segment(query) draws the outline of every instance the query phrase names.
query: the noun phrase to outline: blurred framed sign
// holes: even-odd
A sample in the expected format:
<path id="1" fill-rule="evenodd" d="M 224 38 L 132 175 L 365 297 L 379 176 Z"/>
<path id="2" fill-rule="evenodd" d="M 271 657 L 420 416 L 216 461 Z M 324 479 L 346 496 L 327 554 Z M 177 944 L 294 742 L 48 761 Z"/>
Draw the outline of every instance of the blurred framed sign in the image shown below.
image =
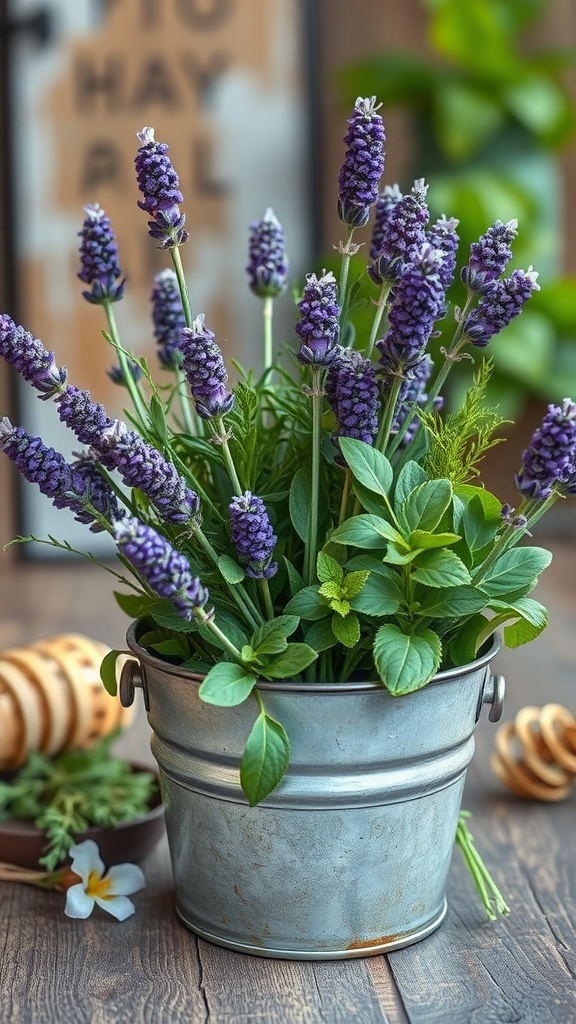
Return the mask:
<path id="1" fill-rule="evenodd" d="M 288 0 L 8 0 L 8 15 L 11 22 L 33 17 L 41 8 L 50 25 L 49 40 L 40 48 L 27 32 L 12 32 L 11 70 L 13 180 L 15 211 L 17 309 L 20 321 L 68 367 L 70 382 L 86 389 L 114 415 L 121 415 L 126 393 L 107 378 L 106 370 L 117 360 L 100 334 L 105 325 L 101 309 L 84 302 L 78 277 L 78 236 L 87 203 L 99 203 L 111 219 L 119 246 L 121 267 L 128 280 L 125 295 L 115 309 L 123 345 L 157 365 L 148 305 L 153 275 L 171 262 L 147 235 L 147 216 L 138 208 L 134 164 L 139 129 L 153 125 L 157 140 L 167 143 L 181 182 L 190 241 L 181 249 L 194 315 L 202 311 L 226 354 L 245 364 L 260 365 L 261 303 L 248 289 L 245 270 L 249 224 L 271 206 L 284 226 L 293 281 L 306 270 L 309 241 L 306 99 L 304 86 L 301 5 Z M 64 536 L 77 546 L 107 544 L 107 538 L 92 537 L 32 488 L 24 486 L 20 530 L 25 534 Z M 31 388 L 23 387 L 19 395 L 19 422 L 69 457 L 79 444 L 59 422 L 52 402 L 39 402 Z M 288 293 L 283 302 L 287 326 L 293 322 Z M 52 550 L 34 546 L 35 556 Z"/>

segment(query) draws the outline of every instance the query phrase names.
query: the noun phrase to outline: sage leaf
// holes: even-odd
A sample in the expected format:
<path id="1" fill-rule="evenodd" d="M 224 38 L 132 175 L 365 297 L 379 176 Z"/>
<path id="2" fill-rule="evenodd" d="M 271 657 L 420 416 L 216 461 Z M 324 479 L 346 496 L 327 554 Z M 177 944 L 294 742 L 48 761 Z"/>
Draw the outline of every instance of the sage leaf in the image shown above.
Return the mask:
<path id="1" fill-rule="evenodd" d="M 104 657 L 100 666 L 100 677 L 105 688 L 111 696 L 117 696 L 117 691 L 116 664 L 118 658 L 123 652 L 116 650 L 110 650 Z"/>
<path id="2" fill-rule="evenodd" d="M 520 589 L 526 591 L 532 588 L 541 572 L 549 565 L 552 557 L 551 553 L 542 548 L 523 546 L 506 550 L 484 574 L 480 568 L 478 585 L 489 597 L 500 597 L 517 593 Z"/>
<path id="3" fill-rule="evenodd" d="M 374 641 L 373 652 L 375 665 L 381 680 L 391 694 L 397 696 L 412 692 L 425 686 L 436 673 L 440 664 L 442 648 L 440 639 L 432 630 L 426 629 L 419 633 L 405 633 L 395 624 L 385 624 L 378 629 Z"/>
<path id="4" fill-rule="evenodd" d="M 290 755 L 290 743 L 287 735 L 281 724 L 262 711 L 258 716 L 248 736 L 240 766 L 240 783 L 251 807 L 256 806 L 278 786 L 288 767 Z"/>
<path id="5" fill-rule="evenodd" d="M 386 497 L 389 493 L 393 478 L 393 473 L 391 465 L 387 458 L 377 449 L 363 441 L 348 437 L 341 437 L 339 441 L 341 450 L 354 478 L 370 491 Z"/>
<path id="6" fill-rule="evenodd" d="M 261 669 L 261 673 L 265 678 L 288 679 L 297 675 L 311 664 L 317 657 L 316 652 L 306 643 L 292 643 L 287 646 L 286 650 L 265 667 Z"/>
<path id="7" fill-rule="evenodd" d="M 418 486 L 428 480 L 428 476 L 423 468 L 413 460 L 409 460 L 405 464 L 399 474 L 396 484 L 394 494 L 394 506 L 397 511 L 400 508 L 410 493 Z"/>
<path id="8" fill-rule="evenodd" d="M 397 516 L 400 528 L 405 531 L 407 535 L 418 529 L 424 531 L 433 532 L 441 521 L 444 514 L 451 504 L 453 491 L 449 480 L 439 479 L 424 482 L 413 489 L 397 511 Z"/>
<path id="9" fill-rule="evenodd" d="M 393 541 L 407 549 L 409 547 L 399 532 L 385 520 L 373 514 L 361 514 L 345 522 L 335 530 L 331 537 L 332 541 L 361 548 L 382 548 L 385 541 Z"/>
<path id="10" fill-rule="evenodd" d="M 255 675 L 246 671 L 243 666 L 230 662 L 221 662 L 211 668 L 201 685 L 198 692 L 201 700 L 206 703 L 223 707 L 230 707 L 239 705 L 249 696 L 257 680 Z"/>
<path id="11" fill-rule="evenodd" d="M 433 550 L 425 551 L 415 560 L 411 578 L 422 584 L 433 587 L 457 586 L 470 583 L 471 576 L 463 561 L 452 551 L 445 549 Z"/>

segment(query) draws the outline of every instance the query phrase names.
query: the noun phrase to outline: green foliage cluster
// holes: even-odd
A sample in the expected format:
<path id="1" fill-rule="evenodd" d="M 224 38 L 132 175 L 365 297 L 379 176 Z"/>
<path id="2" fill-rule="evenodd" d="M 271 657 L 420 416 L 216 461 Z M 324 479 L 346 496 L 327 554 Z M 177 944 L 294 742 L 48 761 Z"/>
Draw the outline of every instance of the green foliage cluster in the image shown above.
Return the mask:
<path id="1" fill-rule="evenodd" d="M 108 737 L 90 749 L 65 752 L 52 760 L 38 752 L 31 752 L 28 760 L 10 781 L 0 781 L 0 820 L 12 818 L 30 820 L 46 835 L 46 843 L 40 863 L 51 872 L 66 859 L 70 847 L 77 841 L 75 837 L 91 826 L 109 827 L 140 817 L 147 812 L 156 784 L 153 773 L 133 770 L 129 763 L 110 754 L 110 747 L 113 737 Z"/>
<path id="2" fill-rule="evenodd" d="M 427 15 L 428 56 L 388 51 L 343 70 L 341 88 L 346 109 L 357 95 L 377 94 L 387 109 L 399 104 L 413 117 L 416 173 L 431 183 L 430 204 L 432 216 L 448 211 L 460 220 L 461 258 L 465 263 L 470 246 L 497 218 L 505 222 L 515 217 L 522 223 L 522 234 L 515 251 L 515 265 L 533 264 L 540 272 L 541 289 L 522 318 L 508 326 L 494 355 L 496 371 L 492 392 L 509 415 L 516 415 L 527 393 L 551 401 L 561 401 L 566 394 L 576 392 L 576 278 L 561 272 L 564 230 L 563 217 L 566 204 L 557 153 L 575 138 L 576 100 L 567 83 L 567 72 L 576 67 L 576 45 L 548 50 L 534 41 L 537 30 L 550 5 L 542 0 L 421 0 Z M 450 378 L 454 406 L 459 405 L 465 386 L 462 371 Z M 530 42 L 525 39 L 528 28 L 533 32 Z"/>

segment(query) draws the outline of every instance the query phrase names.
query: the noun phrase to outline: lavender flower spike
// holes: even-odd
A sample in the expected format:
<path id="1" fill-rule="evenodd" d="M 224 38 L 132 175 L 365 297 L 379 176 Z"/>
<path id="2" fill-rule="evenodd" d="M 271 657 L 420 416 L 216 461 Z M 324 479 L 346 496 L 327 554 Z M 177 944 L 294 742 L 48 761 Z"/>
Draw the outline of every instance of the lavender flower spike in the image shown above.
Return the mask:
<path id="1" fill-rule="evenodd" d="M 16 324 L 7 314 L 0 314 L 0 354 L 21 376 L 38 390 L 42 401 L 50 398 L 62 391 L 67 379 L 67 372 L 65 368 L 59 368 L 55 362 L 54 353 L 46 349 L 41 341 L 35 338 L 21 326 Z"/>
<path id="2" fill-rule="evenodd" d="M 562 484 L 569 484 L 575 472 L 576 462 L 576 403 L 566 397 L 561 406 L 550 405 L 541 425 L 534 433 L 529 446 L 522 455 L 523 465 L 515 478 L 516 486 L 523 495 L 538 500 L 543 500 L 550 496 L 554 489 L 562 490 Z"/>
<path id="3" fill-rule="evenodd" d="M 301 345 L 296 357 L 303 365 L 324 366 L 329 364 L 338 353 L 339 321 L 340 311 L 337 301 L 337 283 L 333 273 L 324 271 L 323 275 L 318 279 L 315 274 L 308 274 L 302 299 L 298 304 L 300 319 L 295 328 L 301 339 Z"/>
<path id="4" fill-rule="evenodd" d="M 352 116 L 348 122 L 349 128 L 344 140 L 347 145 L 347 150 L 339 176 L 338 211 L 340 219 L 351 228 L 361 227 L 368 222 L 371 207 L 377 202 L 379 182 L 383 172 L 385 155 L 385 133 L 382 118 L 377 112 L 378 108 L 374 97 L 369 99 L 359 97 L 356 101 Z"/>
<path id="5" fill-rule="evenodd" d="M 379 390 L 376 369 L 368 359 L 363 358 L 360 352 L 350 349 L 341 349 L 339 357 L 329 367 L 325 380 L 325 389 L 328 400 L 338 422 L 338 426 L 331 438 L 337 447 L 341 436 L 357 438 L 372 446 L 378 431 L 378 414 L 380 409 Z M 339 455 L 335 460 L 344 465 L 343 456 Z"/>
<path id="6" fill-rule="evenodd" d="M 440 279 L 445 290 L 449 288 L 453 281 L 456 267 L 459 237 L 456 231 L 459 221 L 455 218 L 447 218 L 442 214 L 435 223 L 426 231 L 426 239 L 429 244 L 443 254 L 443 258 L 439 272 Z"/>
<path id="7" fill-rule="evenodd" d="M 81 269 L 77 276 L 90 287 L 90 291 L 82 292 L 83 297 L 92 304 L 98 304 L 117 301 L 122 298 L 126 278 L 118 283 L 121 273 L 118 257 L 118 248 L 109 220 L 100 206 L 97 204 L 84 206 L 86 215 L 80 235 L 81 239 L 80 249 Z"/>
<path id="8" fill-rule="evenodd" d="M 180 366 L 182 358 L 180 344 L 182 330 L 185 326 L 185 320 L 180 293 L 175 272 L 170 268 L 166 268 L 155 276 L 151 295 L 152 317 L 154 328 L 154 336 L 158 345 L 158 358 L 162 368 L 174 370 Z"/>
<path id="9" fill-rule="evenodd" d="M 172 547 L 167 540 L 153 529 L 134 518 L 126 518 L 115 524 L 115 539 L 119 549 L 152 591 L 160 597 L 171 600 L 180 616 L 187 621 L 191 621 L 198 610 L 202 609 L 208 600 L 209 594 L 198 578 L 193 576 L 186 557 Z"/>
<path id="10" fill-rule="evenodd" d="M 90 525 L 94 533 L 102 528 L 95 520 L 93 509 L 106 519 L 111 520 L 112 515 L 116 516 L 121 514 L 113 493 L 94 465 L 89 470 L 85 461 L 69 465 L 60 453 L 45 445 L 40 437 L 33 437 L 21 427 L 14 427 L 6 416 L 0 419 L 0 447 L 16 466 L 26 481 L 38 486 L 41 492 L 52 500 L 56 508 L 70 508 L 78 521 Z"/>
<path id="11" fill-rule="evenodd" d="M 172 463 L 165 460 L 158 450 L 142 439 L 140 435 L 118 420 L 99 439 L 96 449 L 105 465 L 117 469 L 126 485 L 139 490 L 147 496 L 165 522 L 187 524 L 194 520 L 199 510 L 199 499 L 197 494 L 189 488 Z"/>
<path id="12" fill-rule="evenodd" d="M 288 263 L 285 251 L 283 228 L 272 210 L 268 207 L 262 220 L 250 225 L 248 265 L 245 267 L 249 277 L 249 286 L 254 293 L 262 298 L 275 297 L 282 293 L 286 287 Z"/>
<path id="13" fill-rule="evenodd" d="M 481 299 L 478 304 L 466 317 L 463 327 L 463 335 L 476 347 L 485 347 L 493 336 L 501 332 L 522 310 L 524 304 L 530 297 L 534 290 L 540 290 L 537 281 L 538 273 L 530 266 L 528 271 L 516 270 L 507 278 L 489 281 L 483 286 Z"/>
<path id="14" fill-rule="evenodd" d="M 72 430 L 81 443 L 93 447 L 98 451 L 100 442 L 105 432 L 114 426 L 114 421 L 107 414 L 103 406 L 92 401 L 90 393 L 86 390 L 82 390 L 73 385 L 67 385 L 61 393 L 57 396 L 56 401 L 60 420 Z M 110 468 L 106 462 L 102 460 L 106 466 Z"/>
<path id="15" fill-rule="evenodd" d="M 201 417 L 208 419 L 225 415 L 234 405 L 234 396 L 226 387 L 228 377 L 220 349 L 215 341 L 215 334 L 204 327 L 204 315 L 200 314 L 193 322 L 191 328 L 184 328 L 181 333 L 180 348 L 182 355 L 182 366 L 188 382 L 196 410 Z"/>
<path id="16" fill-rule="evenodd" d="M 462 270 L 462 279 L 468 288 L 470 292 L 482 292 L 484 284 L 501 276 L 512 256 L 511 243 L 517 235 L 518 220 L 513 219 L 505 224 L 498 219 L 477 242 L 471 245 L 469 265 Z"/>
<path id="17" fill-rule="evenodd" d="M 235 497 L 229 505 L 232 541 L 236 549 L 239 562 L 243 565 L 248 576 L 257 579 L 268 579 L 277 573 L 278 564 L 270 560 L 277 542 L 277 538 L 273 531 L 265 505 L 260 498 L 247 491 L 241 496 Z"/>
<path id="18" fill-rule="evenodd" d="M 417 260 L 426 241 L 425 227 L 429 219 L 429 213 L 426 199 L 428 187 L 423 178 L 415 181 L 410 192 L 396 201 L 390 211 L 386 223 L 382 225 L 381 248 L 368 269 L 369 275 L 376 284 L 381 285 L 385 279 L 393 281 L 399 277 L 403 268 Z"/>
<path id="19" fill-rule="evenodd" d="M 390 328 L 384 338 L 375 344 L 381 354 L 380 363 L 388 373 L 404 373 L 420 361 L 432 333 L 435 321 L 444 307 L 444 291 L 440 275 L 443 257 L 441 252 L 425 244 L 418 261 L 405 267 L 395 287 L 394 299 L 389 315 Z"/>
<path id="20" fill-rule="evenodd" d="M 383 248 L 386 235 L 386 231 L 390 216 L 397 203 L 403 198 L 402 193 L 397 184 L 391 186 L 386 185 L 380 194 L 375 206 L 373 226 L 369 253 L 372 260 L 376 260 Z"/>
<path id="21" fill-rule="evenodd" d="M 179 179 L 168 155 L 168 145 L 154 141 L 154 128 L 146 127 L 136 134 L 142 144 L 137 153 L 135 160 L 138 186 L 143 196 L 143 200 L 138 201 L 139 207 L 147 212 L 153 219 L 148 222 L 149 232 L 151 236 L 160 242 L 160 248 L 171 248 L 181 245 L 190 237 L 184 228 L 185 216 L 180 213 L 179 204 L 184 200 L 179 188 Z"/>

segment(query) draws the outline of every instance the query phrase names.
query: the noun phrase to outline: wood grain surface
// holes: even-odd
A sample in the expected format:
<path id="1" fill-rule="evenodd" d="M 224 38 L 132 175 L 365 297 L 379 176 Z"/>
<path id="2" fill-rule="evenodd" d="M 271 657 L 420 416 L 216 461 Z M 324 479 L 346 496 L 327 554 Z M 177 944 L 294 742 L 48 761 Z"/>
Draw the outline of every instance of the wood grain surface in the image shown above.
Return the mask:
<path id="1" fill-rule="evenodd" d="M 85 922 L 68 920 L 63 913 L 63 896 L 17 884 L 0 883 L 0 1022 L 20 1024 L 574 1024 L 576 1020 L 576 870 L 574 865 L 576 796 L 554 806 L 519 800 L 504 790 L 488 768 L 495 733 L 484 712 L 477 731 L 477 752 L 468 773 L 464 805 L 474 813 L 471 825 L 478 847 L 511 906 L 511 916 L 491 925 L 485 919 L 457 850 L 454 856 L 449 885 L 449 914 L 439 930 L 423 942 L 385 956 L 331 963 L 287 962 L 239 955 L 198 940 L 179 923 L 174 913 L 169 855 L 166 840 L 143 863 L 148 887 L 134 897 L 138 912 L 122 925 L 97 911 Z M 126 622 L 113 604 L 109 578 L 90 566 L 69 563 L 64 565 L 20 564 L 0 567 L 0 648 L 76 630 L 115 646 L 122 646 Z M 511 719 L 522 704 L 556 702 L 576 706 L 576 548 L 571 543 L 544 539 L 556 557 L 539 585 L 538 596 L 550 609 L 550 626 L 540 639 L 524 648 L 499 654 L 495 668 L 506 675 L 508 688 L 504 719 Z M 122 754 L 150 761 L 149 730 L 141 706 L 134 726 L 118 745 Z"/>

